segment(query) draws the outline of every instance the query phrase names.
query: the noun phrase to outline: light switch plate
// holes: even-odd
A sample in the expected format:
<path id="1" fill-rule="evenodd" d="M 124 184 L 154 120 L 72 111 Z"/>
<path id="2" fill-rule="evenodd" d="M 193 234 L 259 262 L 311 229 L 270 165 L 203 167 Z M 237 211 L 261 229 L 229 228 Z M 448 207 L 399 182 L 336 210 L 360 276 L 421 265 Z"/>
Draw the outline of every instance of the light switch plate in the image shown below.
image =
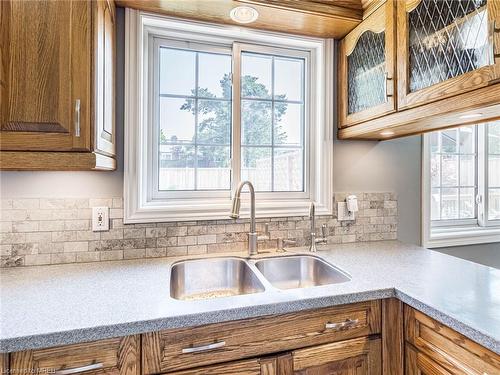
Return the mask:
<path id="1" fill-rule="evenodd" d="M 338 202 L 337 205 L 337 220 L 340 221 L 355 220 L 355 213 L 353 212 L 349 212 L 347 209 L 347 203 L 345 202 Z"/>
<path id="2" fill-rule="evenodd" d="M 104 207 L 93 207 L 92 210 L 92 229 L 94 232 L 99 231 L 109 231 L 109 207 L 102 206 Z"/>

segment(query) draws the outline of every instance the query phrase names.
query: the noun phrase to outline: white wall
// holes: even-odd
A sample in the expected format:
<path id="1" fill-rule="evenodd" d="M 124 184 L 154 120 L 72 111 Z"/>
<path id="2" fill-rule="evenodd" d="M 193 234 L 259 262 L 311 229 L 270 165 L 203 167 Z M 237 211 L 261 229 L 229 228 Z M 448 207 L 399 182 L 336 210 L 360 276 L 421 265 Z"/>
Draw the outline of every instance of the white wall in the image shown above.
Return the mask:
<path id="1" fill-rule="evenodd" d="M 334 141 L 334 191 L 350 192 L 363 191 L 393 191 L 398 194 L 399 224 L 398 239 L 410 243 L 420 243 L 420 181 L 421 159 L 421 136 L 414 136 L 401 139 L 381 142 L 361 141 Z M 124 12 L 119 7 L 117 15 L 118 24 L 117 53 L 117 85 L 116 118 L 118 142 L 118 170 L 114 172 L 0 172 L 0 193 L 2 197 L 98 197 L 121 196 L 123 183 L 123 110 Z M 473 247 L 451 248 L 442 251 L 463 257 L 467 257 L 478 262 L 498 266 L 500 254 L 500 243 Z"/>

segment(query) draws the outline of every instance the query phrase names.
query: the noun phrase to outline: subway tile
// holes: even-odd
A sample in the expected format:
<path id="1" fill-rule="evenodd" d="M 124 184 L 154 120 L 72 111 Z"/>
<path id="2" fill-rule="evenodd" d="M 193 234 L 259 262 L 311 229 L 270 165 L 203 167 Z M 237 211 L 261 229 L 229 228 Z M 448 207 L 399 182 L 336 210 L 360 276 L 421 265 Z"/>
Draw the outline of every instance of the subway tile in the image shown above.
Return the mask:
<path id="1" fill-rule="evenodd" d="M 99 252 L 101 261 L 108 261 L 121 260 L 125 257 L 124 256 L 123 250 L 113 250 L 109 251 L 101 251 Z"/>
<path id="2" fill-rule="evenodd" d="M 39 222 L 37 221 L 19 221 L 17 222 L 13 222 L 12 227 L 12 232 L 35 232 L 39 230 Z"/>
<path id="3" fill-rule="evenodd" d="M 126 249 L 123 251 L 123 255 L 124 259 L 135 259 L 144 258 L 146 254 L 146 250 L 144 249 Z"/>
<path id="4" fill-rule="evenodd" d="M 65 253 L 72 252 L 87 252 L 88 250 L 88 242 L 84 241 L 79 241 L 81 242 L 65 242 L 64 245 L 64 251 Z"/>
<path id="5" fill-rule="evenodd" d="M 38 253 L 39 245 L 38 243 L 24 243 L 22 244 L 14 244 L 12 245 L 12 249 L 11 251 L 13 255 L 19 255 L 36 254 Z"/>

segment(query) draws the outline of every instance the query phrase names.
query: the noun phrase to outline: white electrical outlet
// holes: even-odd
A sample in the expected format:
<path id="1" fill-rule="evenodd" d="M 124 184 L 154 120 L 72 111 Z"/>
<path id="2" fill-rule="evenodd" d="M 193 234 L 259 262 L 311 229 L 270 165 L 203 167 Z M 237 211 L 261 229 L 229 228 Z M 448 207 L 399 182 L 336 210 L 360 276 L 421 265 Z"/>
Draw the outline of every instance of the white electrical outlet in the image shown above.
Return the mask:
<path id="1" fill-rule="evenodd" d="M 94 232 L 99 231 L 108 231 L 109 229 L 109 207 L 93 207 L 92 210 L 92 229 Z"/>
<path id="2" fill-rule="evenodd" d="M 347 208 L 347 203 L 345 202 L 338 202 L 337 205 L 337 219 L 338 221 L 355 220 L 355 213 L 353 212 L 349 212 Z"/>

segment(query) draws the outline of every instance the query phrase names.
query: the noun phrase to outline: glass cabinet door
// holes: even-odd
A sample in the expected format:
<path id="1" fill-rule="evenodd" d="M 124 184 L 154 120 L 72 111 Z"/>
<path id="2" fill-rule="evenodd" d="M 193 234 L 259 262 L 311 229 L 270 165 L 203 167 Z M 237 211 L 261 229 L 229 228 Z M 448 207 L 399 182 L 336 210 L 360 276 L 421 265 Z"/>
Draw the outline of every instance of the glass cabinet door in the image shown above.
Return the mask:
<path id="1" fill-rule="evenodd" d="M 500 63 L 498 51 L 500 1 L 496 0 L 407 0 L 398 4 L 398 66 L 398 94 L 399 108 L 410 107 L 457 95 L 487 85 L 500 78 Z"/>
<path id="2" fill-rule="evenodd" d="M 394 32 L 393 28 L 395 11 L 392 0 L 388 1 L 359 25 L 340 42 L 339 52 L 339 116 L 341 128 L 364 121 L 395 111 L 394 94 Z"/>

